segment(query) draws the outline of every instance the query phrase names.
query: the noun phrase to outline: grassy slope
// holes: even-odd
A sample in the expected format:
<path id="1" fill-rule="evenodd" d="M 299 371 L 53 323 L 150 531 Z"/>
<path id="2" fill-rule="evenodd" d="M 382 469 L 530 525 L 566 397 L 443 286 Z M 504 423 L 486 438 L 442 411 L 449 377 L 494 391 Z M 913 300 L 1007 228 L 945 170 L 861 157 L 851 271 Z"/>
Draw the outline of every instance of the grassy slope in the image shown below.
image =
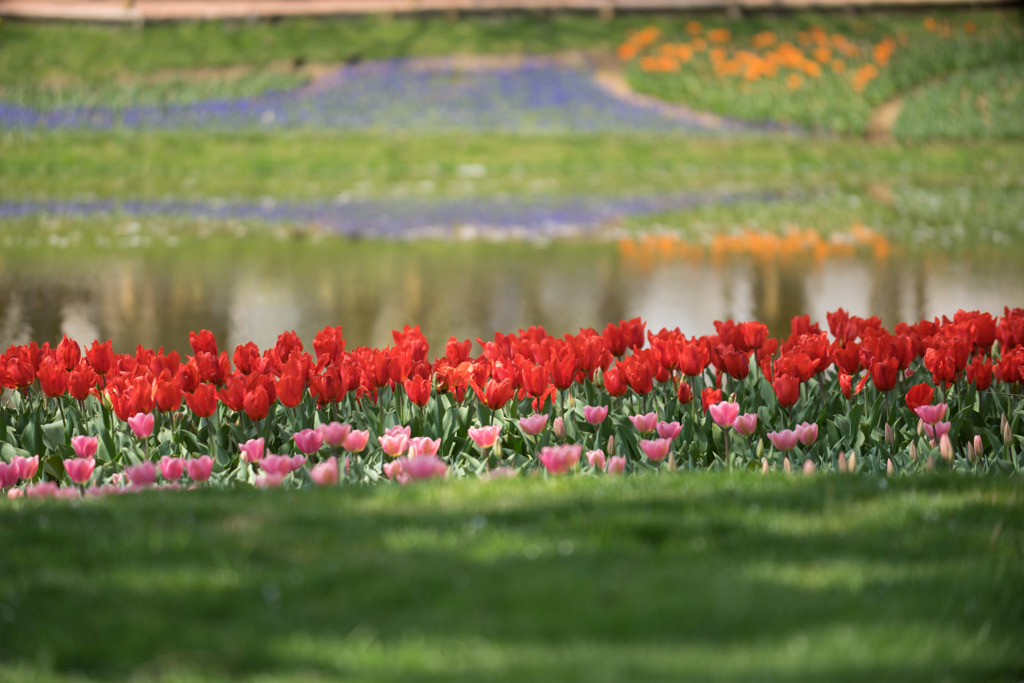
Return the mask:
<path id="1" fill-rule="evenodd" d="M 707 139 L 651 134 L 593 135 L 382 135 L 308 131 L 275 133 L 201 134 L 186 132 L 15 134 L 0 137 L 0 198 L 68 198 L 88 196 L 149 198 L 174 197 L 237 197 L 330 198 L 343 191 L 353 196 L 406 196 L 423 192 L 421 182 L 430 181 L 428 195 L 444 196 L 612 193 L 621 195 L 705 188 L 762 189 L 862 189 L 873 183 L 905 183 L 940 187 L 971 186 L 1019 187 L 1024 180 L 1021 147 L 1017 144 L 932 145 L 913 147 L 870 145 L 855 141 L 773 138 Z M 460 170 L 464 164 L 485 164 L 487 171 L 484 178 L 467 177 Z"/>
<path id="2" fill-rule="evenodd" d="M 1024 517 L 1019 481 L 934 477 L 889 481 L 867 478 L 768 478 L 720 475 L 606 481 L 473 482 L 355 491 L 198 493 L 147 495 L 81 503 L 5 503 L 0 509 L 0 676 L 6 681 L 58 679 L 71 674 L 93 680 L 122 678 L 220 680 L 266 673 L 282 680 L 680 680 L 1015 680 L 1023 672 L 1020 580 Z"/>
<path id="3" fill-rule="evenodd" d="M 657 55 L 663 44 L 691 43 L 693 37 L 679 27 L 650 22 L 661 30 L 660 38 L 628 64 L 629 80 L 641 91 L 699 108 L 749 119 L 779 119 L 835 131 L 858 134 L 865 132 L 873 107 L 929 82 L 947 97 L 957 83 L 945 83 L 945 78 L 983 65 L 1002 65 L 1015 74 L 1024 60 L 1024 27 L 1019 10 L 942 10 L 925 13 L 880 11 L 854 15 L 830 14 L 802 14 L 781 18 L 764 15 L 741 21 L 704 21 L 702 37 L 712 28 L 728 28 L 732 39 L 722 45 L 730 56 L 743 49 L 762 56 L 776 48 L 752 48 L 752 37 L 766 31 L 800 48 L 809 59 L 816 44 L 805 33 L 813 27 L 821 27 L 828 36 L 841 35 L 861 48 L 858 57 L 848 58 L 835 48 L 823 63 L 820 77 L 812 78 L 802 72 L 780 67 L 779 75 L 749 82 L 741 75 L 716 76 L 706 51 L 699 51 L 677 71 L 665 73 L 642 69 L 642 56 Z M 878 76 L 858 93 L 851 84 L 852 74 L 859 65 L 874 62 L 870 55 L 874 45 L 891 38 L 896 46 L 890 61 L 878 69 Z M 995 90 L 987 89 L 999 126 L 988 131 L 989 135 L 1020 137 L 1016 125 L 1002 126 L 1000 116 L 1009 119 L 1016 112 L 1012 102 L 1003 106 Z M 941 135 L 972 139 L 977 133 L 971 115 L 947 122 Z M 800 72 L 802 85 L 794 89 L 787 82 L 787 75 Z M 841 72 L 834 72 L 830 60 L 840 57 L 846 66 Z M 926 17 L 950 33 L 925 28 Z M 909 111 L 905 116 L 927 117 L 935 113 Z M 968 22 L 976 27 L 971 34 L 964 30 Z"/>

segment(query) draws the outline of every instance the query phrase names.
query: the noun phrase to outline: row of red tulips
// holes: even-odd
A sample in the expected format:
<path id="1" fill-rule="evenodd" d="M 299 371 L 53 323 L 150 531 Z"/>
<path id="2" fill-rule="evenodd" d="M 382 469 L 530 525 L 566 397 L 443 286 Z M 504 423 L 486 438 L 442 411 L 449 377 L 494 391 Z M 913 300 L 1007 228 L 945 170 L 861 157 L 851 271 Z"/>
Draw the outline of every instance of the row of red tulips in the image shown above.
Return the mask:
<path id="1" fill-rule="evenodd" d="M 532 470 L 559 473 L 578 467 L 587 448 L 587 470 L 621 472 L 628 469 L 721 467 L 847 469 L 852 459 L 858 469 L 905 471 L 936 466 L 1017 471 L 1021 420 L 1020 385 L 1024 378 L 1024 309 L 1005 309 L 1003 316 L 960 311 L 952 318 L 884 328 L 877 318 L 859 318 L 840 310 L 827 316 L 827 331 L 805 317 L 795 318 L 789 338 L 772 339 L 760 322 L 718 322 L 716 334 L 690 338 L 676 329 L 650 333 L 639 318 L 556 338 L 536 327 L 482 341 L 475 356 L 471 340 L 448 340 L 444 354 L 431 361 L 427 342 L 417 326 L 395 332 L 393 347 L 346 349 L 341 327 L 326 327 L 312 340 L 313 354 L 293 332 L 282 333 L 274 347 L 261 351 L 251 342 L 223 352 L 210 331 L 190 333 L 192 356 L 139 347 L 131 354 L 115 354 L 110 341 L 83 346 L 65 337 L 59 344 L 11 346 L 0 358 L 0 385 L 6 388 L 0 416 L 0 486 L 50 491 L 57 481 L 97 484 L 178 482 L 187 470 L 190 482 L 282 484 L 288 482 L 374 481 L 381 476 L 402 481 L 449 473 Z M 88 457 L 75 445 L 83 437 L 94 444 Z M 261 456 L 254 458 L 244 445 L 258 442 Z M 478 439 L 479 429 L 493 430 L 493 439 Z"/>

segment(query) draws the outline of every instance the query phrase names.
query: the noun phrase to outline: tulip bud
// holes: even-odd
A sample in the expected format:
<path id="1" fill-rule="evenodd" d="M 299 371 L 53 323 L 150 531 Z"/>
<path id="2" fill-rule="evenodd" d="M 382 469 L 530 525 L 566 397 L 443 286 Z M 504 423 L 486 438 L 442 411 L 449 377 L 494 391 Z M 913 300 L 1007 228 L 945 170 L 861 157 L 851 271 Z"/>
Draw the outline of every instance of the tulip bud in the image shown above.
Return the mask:
<path id="1" fill-rule="evenodd" d="M 556 438 L 560 439 L 564 439 L 566 435 L 566 427 L 565 429 L 564 421 L 562 417 L 556 417 L 553 423 L 553 432 Z"/>
<path id="2" fill-rule="evenodd" d="M 918 454 L 916 446 L 914 443 L 911 443 L 909 447 L 909 454 L 911 459 L 915 461 L 918 459 Z"/>
<path id="3" fill-rule="evenodd" d="M 952 461 L 954 453 L 952 444 L 947 434 L 943 434 L 940 438 L 939 443 L 939 449 L 942 458 L 947 461 Z"/>
<path id="4" fill-rule="evenodd" d="M 757 457 L 762 457 L 763 460 L 764 452 L 764 445 L 763 441 L 759 440 L 756 449 L 756 453 Z"/>
<path id="5" fill-rule="evenodd" d="M 917 430 L 918 436 L 923 436 L 924 434 L 924 424 L 923 420 L 919 419 Z"/>
<path id="6" fill-rule="evenodd" d="M 669 471 L 677 471 L 677 466 L 674 449 L 669 451 L 668 464 L 667 466 Z"/>
<path id="7" fill-rule="evenodd" d="M 1013 437 L 1008 420 L 1006 420 L 1004 414 L 1003 418 L 1002 429 L 1002 436 L 1004 445 L 1008 446 L 1012 445 L 1013 441 Z"/>
<path id="8" fill-rule="evenodd" d="M 894 444 L 895 440 L 894 434 L 892 429 L 889 423 L 886 423 L 884 429 L 884 435 L 885 443 L 890 445 Z"/>
<path id="9" fill-rule="evenodd" d="M 979 459 L 983 455 L 984 451 L 983 441 L 980 435 L 975 435 L 973 442 L 973 447 L 976 455 Z"/>
<path id="10" fill-rule="evenodd" d="M 769 464 L 767 458 L 763 457 L 761 459 L 761 474 L 767 474 L 769 470 Z"/>
<path id="11" fill-rule="evenodd" d="M 925 470 L 930 472 L 934 470 L 934 459 L 933 454 L 929 453 L 929 455 L 925 465 Z"/>
<path id="12" fill-rule="evenodd" d="M 790 475 L 792 472 L 792 466 L 787 455 L 784 460 L 783 468 L 785 473 Z"/>
<path id="13" fill-rule="evenodd" d="M 614 448 L 615 444 L 614 435 L 610 435 L 608 441 L 607 454 L 610 459 L 614 454 Z"/>
<path id="14" fill-rule="evenodd" d="M 968 442 L 965 448 L 966 452 L 966 456 L 969 462 L 974 463 L 977 459 L 975 451 L 972 442 Z"/>
<path id="15" fill-rule="evenodd" d="M 857 458 L 855 453 L 851 453 L 848 458 L 847 463 L 849 472 L 855 472 L 857 465 Z"/>
<path id="16" fill-rule="evenodd" d="M 808 459 L 803 462 L 802 470 L 804 475 L 809 475 L 814 473 L 816 469 L 816 466 L 813 460 Z"/>
<path id="17" fill-rule="evenodd" d="M 846 457 L 844 451 L 840 451 L 838 458 L 838 462 L 837 466 L 838 472 L 843 473 L 848 472 L 848 466 Z"/>
<path id="18" fill-rule="evenodd" d="M 887 463 L 886 470 L 888 476 L 893 476 L 895 472 L 894 464 L 891 458 L 887 459 Z"/>

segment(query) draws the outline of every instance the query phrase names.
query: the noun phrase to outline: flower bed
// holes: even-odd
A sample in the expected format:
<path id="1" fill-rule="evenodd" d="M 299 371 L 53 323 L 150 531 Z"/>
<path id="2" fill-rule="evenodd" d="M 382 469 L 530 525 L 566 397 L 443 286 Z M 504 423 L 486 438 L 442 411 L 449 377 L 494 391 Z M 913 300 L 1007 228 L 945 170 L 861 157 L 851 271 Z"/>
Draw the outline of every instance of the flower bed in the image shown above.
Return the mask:
<path id="1" fill-rule="evenodd" d="M 886 473 L 892 475 L 939 468 L 968 472 L 1019 472 L 1024 376 L 1024 309 L 1006 309 L 1003 316 L 960 311 L 953 318 L 898 325 L 891 333 L 875 318 L 862 319 L 840 310 L 828 315 L 828 333 L 804 316 L 793 319 L 791 336 L 771 339 L 760 322 L 718 322 L 716 335 L 689 338 L 676 329 L 649 333 L 639 318 L 558 338 L 537 327 L 479 342 L 483 352 L 473 358 L 471 340 L 449 340 L 443 355 L 430 362 L 428 344 L 417 326 L 394 332 L 394 346 L 346 350 L 341 327 L 327 327 L 316 334 L 310 354 L 294 332 L 282 333 L 273 349 L 240 344 L 229 357 L 209 331 L 190 333 L 191 357 L 139 347 L 134 354 L 115 354 L 110 341 L 83 347 L 66 337 L 58 344 L 12 346 L 0 358 L 0 384 L 6 388 L 0 418 L 0 485 L 11 497 L 121 492 L 154 486 L 293 486 L 416 480 L 443 477 L 581 473 L 600 476 L 652 470 L 660 472 L 712 468 Z"/>

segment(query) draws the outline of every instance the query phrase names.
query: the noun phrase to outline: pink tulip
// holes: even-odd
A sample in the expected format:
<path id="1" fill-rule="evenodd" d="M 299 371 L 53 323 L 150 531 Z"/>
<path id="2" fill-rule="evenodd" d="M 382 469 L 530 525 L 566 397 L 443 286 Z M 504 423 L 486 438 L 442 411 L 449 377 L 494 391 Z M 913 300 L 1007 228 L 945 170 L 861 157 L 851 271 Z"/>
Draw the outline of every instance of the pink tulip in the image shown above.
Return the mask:
<path id="1" fill-rule="evenodd" d="M 162 477 L 166 481 L 177 481 L 184 474 L 185 462 L 183 458 L 167 456 L 163 456 L 160 461 L 159 466 Z"/>
<path id="2" fill-rule="evenodd" d="M 714 422 L 723 429 L 731 428 L 738 417 L 740 406 L 735 402 L 721 401 L 710 406 L 708 410 Z"/>
<path id="3" fill-rule="evenodd" d="M 813 473 L 816 471 L 816 467 L 815 463 L 811 460 L 805 460 L 803 464 L 802 469 L 804 475 L 808 475 Z"/>
<path id="4" fill-rule="evenodd" d="M 658 421 L 656 428 L 657 434 L 662 438 L 673 440 L 682 432 L 682 426 L 678 421 L 668 422 Z"/>
<path id="5" fill-rule="evenodd" d="M 339 468 L 336 456 L 332 456 L 326 460 L 316 465 L 310 470 L 310 476 L 314 483 L 319 486 L 335 485 L 339 479 Z"/>
<path id="6" fill-rule="evenodd" d="M 154 429 L 155 419 L 151 413 L 136 413 L 133 417 L 129 417 L 127 421 L 129 426 L 136 437 L 140 439 L 145 439 L 152 435 Z"/>
<path id="7" fill-rule="evenodd" d="M 761 474 L 763 475 L 768 474 L 769 470 L 769 464 L 767 458 L 762 457 L 761 462 Z"/>
<path id="8" fill-rule="evenodd" d="M 783 469 L 786 474 L 792 474 L 792 466 L 788 456 L 784 458 Z"/>
<path id="9" fill-rule="evenodd" d="M 950 439 L 948 433 L 944 433 L 939 440 L 939 447 L 941 456 L 944 460 L 951 461 L 954 456 L 954 450 Z"/>
<path id="10" fill-rule="evenodd" d="M 509 466 L 505 465 L 494 468 L 488 471 L 486 477 L 488 479 L 515 478 L 518 474 L 517 470 Z"/>
<path id="11" fill-rule="evenodd" d="M 214 462 L 213 458 L 207 454 L 199 457 L 186 460 L 186 468 L 188 475 L 193 481 L 200 482 L 208 480 L 211 475 Z"/>
<path id="12" fill-rule="evenodd" d="M 334 421 L 326 425 L 321 425 L 319 429 L 324 442 L 333 448 L 342 447 L 352 430 L 351 425 Z"/>
<path id="13" fill-rule="evenodd" d="M 973 444 L 974 450 L 977 456 L 980 457 L 984 454 L 984 447 L 982 439 L 980 435 L 975 435 L 973 440 Z M 23 478 L 29 478 L 23 476 Z M 38 456 L 35 457 L 38 458 Z"/>
<path id="14" fill-rule="evenodd" d="M 29 498 L 42 498 L 55 496 L 59 488 L 55 482 L 49 481 L 45 481 L 29 485 L 25 489 L 25 496 Z M 90 459 L 77 458 L 73 460 L 87 460 L 90 462 L 95 462 Z M 69 460 L 64 461 L 66 468 Z M 84 477 L 87 481 L 88 476 Z"/>
<path id="15" fill-rule="evenodd" d="M 293 471 L 291 457 L 282 455 L 267 454 L 259 463 L 261 470 L 266 474 L 283 478 Z"/>
<path id="16" fill-rule="evenodd" d="M 410 458 L 403 458 L 403 472 L 408 475 L 410 479 L 415 480 L 444 477 L 446 472 L 446 464 L 434 455 L 425 455 L 420 457 Z"/>
<path id="17" fill-rule="evenodd" d="M 377 438 L 385 454 L 391 457 L 396 457 L 405 452 L 409 444 L 409 436 L 403 432 L 400 433 L 386 434 Z"/>
<path id="18" fill-rule="evenodd" d="M 817 424 L 804 422 L 796 426 L 795 430 L 798 439 L 800 443 L 806 446 L 812 445 L 817 439 L 819 429 Z"/>
<path id="19" fill-rule="evenodd" d="M 369 430 L 357 430 L 353 429 L 344 441 L 343 446 L 345 450 L 353 453 L 357 453 L 363 451 L 367 444 L 369 437 Z"/>
<path id="20" fill-rule="evenodd" d="M 566 430 L 563 417 L 556 417 L 553 422 L 553 433 L 556 438 L 560 440 L 566 438 Z"/>
<path id="21" fill-rule="evenodd" d="M 426 437 L 416 437 L 409 440 L 409 444 L 408 453 L 410 458 L 421 456 L 434 456 L 438 453 L 441 442 L 441 438 L 433 439 Z"/>
<path id="22" fill-rule="evenodd" d="M 591 424 L 598 424 L 602 422 L 606 419 L 609 410 L 607 406 L 590 406 L 588 405 L 583 407 L 584 416 L 586 421 Z"/>
<path id="23" fill-rule="evenodd" d="M 254 463 L 259 461 L 263 458 L 265 450 L 265 439 L 262 437 L 255 439 L 250 439 L 243 444 L 239 443 L 238 445 L 242 454 L 248 462 Z"/>
<path id="24" fill-rule="evenodd" d="M 943 403 L 932 405 L 922 405 L 915 408 L 915 412 L 926 425 L 934 425 L 940 422 L 944 416 L 949 404 Z"/>
<path id="25" fill-rule="evenodd" d="M 668 454 L 671 447 L 671 439 L 664 438 L 652 439 L 654 440 L 646 439 L 639 441 L 640 448 L 651 461 L 659 461 L 665 458 Z"/>
<path id="26" fill-rule="evenodd" d="M 145 462 L 141 464 L 129 466 L 125 468 L 126 474 L 132 485 L 138 487 L 149 486 L 155 483 L 156 479 L 157 465 L 152 462 Z"/>
<path id="27" fill-rule="evenodd" d="M 599 449 L 595 450 L 587 451 L 586 455 L 588 463 L 590 466 L 596 469 L 604 469 L 606 465 L 606 457 L 603 451 Z"/>
<path id="28" fill-rule="evenodd" d="M 64 486 L 66 487 L 58 487 L 54 493 L 55 498 L 68 499 L 76 499 L 81 497 L 79 490 L 73 487 Z"/>
<path id="29" fill-rule="evenodd" d="M 538 459 L 547 470 L 552 474 L 561 474 L 566 472 L 573 468 L 578 462 L 582 453 L 582 445 L 578 444 L 564 445 L 543 447 L 538 455 Z"/>
<path id="30" fill-rule="evenodd" d="M 306 457 L 301 454 L 297 454 L 289 457 L 290 467 L 291 471 L 296 471 L 301 470 L 306 461 Z"/>
<path id="31" fill-rule="evenodd" d="M 13 463 L 10 464 L 0 461 L 0 489 L 12 487 L 16 485 L 19 479 L 19 468 Z"/>
<path id="32" fill-rule="evenodd" d="M 7 493 L 8 498 L 13 499 L 22 497 L 26 494 L 21 489 L 15 488 L 11 488 Z"/>
<path id="33" fill-rule="evenodd" d="M 391 462 L 387 462 L 383 464 L 383 473 L 388 479 L 397 480 L 400 476 L 404 474 L 404 466 L 403 459 L 399 459 Z"/>
<path id="34" fill-rule="evenodd" d="M 626 464 L 626 458 L 623 456 L 614 456 L 609 458 L 607 463 L 606 470 L 607 473 L 613 475 L 621 475 L 624 473 Z"/>
<path id="35" fill-rule="evenodd" d="M 638 415 L 633 415 L 629 417 L 635 428 L 642 433 L 646 433 L 655 431 L 658 420 L 658 415 L 654 412 L 650 412 L 650 413 Z"/>
<path id="36" fill-rule="evenodd" d="M 524 434 L 535 436 L 541 433 L 547 425 L 548 415 L 546 414 L 537 413 L 526 417 L 520 418 L 519 423 L 520 427 Z"/>
<path id="37" fill-rule="evenodd" d="M 92 436 L 72 436 L 71 443 L 75 453 L 78 458 L 90 458 L 94 457 L 97 451 L 99 441 L 98 437 Z"/>
<path id="38" fill-rule="evenodd" d="M 26 480 L 32 479 L 35 475 L 38 469 L 39 461 L 39 456 L 35 455 L 30 458 L 22 456 L 13 456 L 11 464 L 17 468 L 19 478 Z"/>
<path id="39" fill-rule="evenodd" d="M 385 429 L 385 436 L 396 436 L 403 435 L 411 438 L 411 426 L 404 426 L 398 425 Z"/>
<path id="40" fill-rule="evenodd" d="M 923 426 L 925 432 L 932 441 L 939 440 L 942 438 L 941 437 L 949 433 L 951 426 L 951 422 L 939 422 L 932 424 L 925 422 Z"/>
<path id="41" fill-rule="evenodd" d="M 93 472 L 95 465 L 95 460 L 90 457 L 77 457 L 64 460 L 63 464 L 70 478 L 76 483 L 83 484 L 89 480 Z"/>
<path id="42" fill-rule="evenodd" d="M 781 451 L 789 451 L 793 449 L 798 442 L 798 436 L 795 431 L 786 429 L 779 432 L 769 432 L 768 436 L 774 447 Z"/>
<path id="43" fill-rule="evenodd" d="M 293 440 L 296 445 L 303 453 L 310 454 L 317 452 L 321 447 L 323 442 L 323 438 L 320 432 L 313 429 L 305 429 L 292 435 Z"/>
<path id="44" fill-rule="evenodd" d="M 468 428 L 468 434 L 480 449 L 486 449 L 494 446 L 497 441 L 501 429 L 500 425 L 486 426 L 488 427 Z"/>
<path id="45" fill-rule="evenodd" d="M 262 489 L 271 488 L 279 488 L 283 483 L 285 476 L 277 473 L 272 473 L 264 472 L 257 477 L 255 481 L 255 486 Z"/>
<path id="46" fill-rule="evenodd" d="M 738 415 L 733 424 L 733 428 L 740 434 L 744 436 L 750 436 L 756 430 L 758 417 L 756 413 L 750 413 L 746 414 Z"/>

